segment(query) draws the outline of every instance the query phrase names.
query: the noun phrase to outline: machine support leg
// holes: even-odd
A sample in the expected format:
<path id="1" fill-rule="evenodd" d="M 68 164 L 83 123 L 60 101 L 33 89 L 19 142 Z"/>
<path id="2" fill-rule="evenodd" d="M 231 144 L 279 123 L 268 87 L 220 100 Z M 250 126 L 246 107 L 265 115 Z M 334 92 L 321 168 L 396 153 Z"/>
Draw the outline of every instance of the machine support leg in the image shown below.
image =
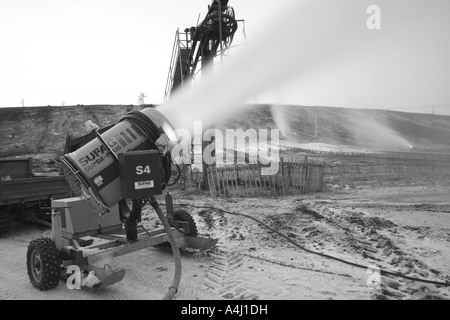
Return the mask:
<path id="1" fill-rule="evenodd" d="M 51 210 L 52 230 L 52 239 L 55 245 L 58 250 L 61 250 L 63 245 L 62 231 L 61 216 L 60 212 L 59 212 L 54 209 Z"/>
<path id="2" fill-rule="evenodd" d="M 138 240 L 138 236 L 137 223 L 141 221 L 142 204 L 141 200 L 134 199 L 132 208 L 131 213 L 125 222 L 126 236 L 127 240 L 131 242 L 135 242 Z"/>
<path id="3" fill-rule="evenodd" d="M 166 214 L 169 219 L 172 220 L 174 219 L 173 212 L 173 199 L 171 195 L 172 194 L 167 193 L 165 197 L 166 210 Z"/>
<path id="4" fill-rule="evenodd" d="M 137 221 L 127 221 L 125 222 L 126 236 L 127 240 L 131 242 L 136 242 L 138 239 L 137 225 Z"/>

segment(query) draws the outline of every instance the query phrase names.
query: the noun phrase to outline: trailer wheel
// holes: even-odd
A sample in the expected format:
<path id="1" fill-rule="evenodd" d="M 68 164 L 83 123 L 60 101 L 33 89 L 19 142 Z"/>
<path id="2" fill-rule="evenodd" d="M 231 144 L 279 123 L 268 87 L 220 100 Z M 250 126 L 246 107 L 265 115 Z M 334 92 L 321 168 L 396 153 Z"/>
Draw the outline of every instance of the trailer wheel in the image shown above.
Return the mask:
<path id="1" fill-rule="evenodd" d="M 187 211 L 183 210 L 174 210 L 173 215 L 173 220 L 169 220 L 169 224 L 171 224 L 171 221 L 177 221 L 188 222 L 189 226 L 189 233 L 185 235 L 192 237 L 197 237 L 198 235 L 197 227 L 195 222 L 193 218 Z M 170 242 L 162 242 L 164 243 L 157 244 L 156 247 L 170 247 Z"/>
<path id="2" fill-rule="evenodd" d="M 7 233 L 11 228 L 12 221 L 12 217 L 9 211 L 4 206 L 0 206 L 0 236 L 1 236 Z"/>
<path id="3" fill-rule="evenodd" d="M 31 241 L 28 247 L 27 254 L 27 267 L 28 275 L 32 285 L 42 290 L 48 290 L 58 286 L 60 278 L 61 268 L 62 261 L 59 252 L 50 238 L 42 238 Z"/>
<path id="4" fill-rule="evenodd" d="M 187 235 L 191 237 L 196 237 L 198 236 L 198 232 L 196 224 L 193 218 L 187 211 L 183 210 L 174 210 L 173 214 L 174 220 L 174 221 L 178 221 L 187 222 L 189 225 L 189 232 Z"/>

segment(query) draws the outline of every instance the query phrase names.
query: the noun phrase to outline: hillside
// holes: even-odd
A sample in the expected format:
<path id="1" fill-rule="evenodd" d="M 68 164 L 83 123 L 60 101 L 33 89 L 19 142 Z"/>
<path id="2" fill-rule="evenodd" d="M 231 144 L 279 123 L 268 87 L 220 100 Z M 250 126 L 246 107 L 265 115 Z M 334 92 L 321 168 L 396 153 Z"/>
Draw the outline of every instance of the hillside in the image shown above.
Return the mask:
<path id="1" fill-rule="evenodd" d="M 56 156 L 62 155 L 67 135 L 71 134 L 75 136 L 80 136 L 86 134 L 84 122 L 90 120 L 102 127 L 115 123 L 125 114 L 129 111 L 140 108 L 136 106 L 129 106 L 93 105 L 91 106 L 76 106 L 54 107 L 50 106 L 42 107 L 12 108 L 0 108 L 0 156 L 16 156 L 28 154 L 52 154 Z"/>
<path id="2" fill-rule="evenodd" d="M 450 116 L 410 113 L 382 110 L 336 108 L 332 107 L 277 106 L 263 106 L 257 107 L 251 106 L 249 110 L 235 116 L 232 120 L 219 122 L 218 127 L 223 128 L 227 127 L 258 128 L 279 128 L 285 136 L 286 140 L 296 143 L 307 144 L 314 142 L 335 145 L 343 145 L 348 147 L 367 148 L 379 150 L 425 152 L 450 152 Z M 315 114 L 317 114 L 317 137 L 315 137 Z"/>
<path id="3" fill-rule="evenodd" d="M 342 145 L 363 148 L 371 148 L 406 151 L 450 152 L 450 116 L 408 113 L 383 110 L 353 109 L 322 107 L 247 105 L 243 111 L 232 119 L 219 121 L 216 125 L 220 129 L 231 128 L 241 128 L 245 130 L 251 128 L 280 128 L 286 139 L 294 143 L 309 143 L 313 142 L 334 145 Z M 116 123 L 129 110 L 139 110 L 141 106 L 107 105 L 98 105 L 86 106 L 75 106 L 53 107 L 0 108 L 0 157 L 28 155 L 44 155 L 48 158 L 61 156 L 67 134 L 78 136 L 86 134 L 84 122 L 90 119 L 101 127 Z M 315 135 L 315 113 L 317 113 L 317 139 Z"/>

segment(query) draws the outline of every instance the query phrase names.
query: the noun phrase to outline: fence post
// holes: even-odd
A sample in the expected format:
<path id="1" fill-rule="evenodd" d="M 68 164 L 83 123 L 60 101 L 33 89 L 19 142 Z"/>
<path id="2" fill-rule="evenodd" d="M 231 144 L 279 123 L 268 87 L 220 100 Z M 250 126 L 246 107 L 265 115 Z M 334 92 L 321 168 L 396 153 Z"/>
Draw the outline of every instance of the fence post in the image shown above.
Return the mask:
<path id="1" fill-rule="evenodd" d="M 236 183 L 235 187 L 237 194 L 239 194 L 239 190 L 238 177 L 238 167 L 237 164 L 234 168 L 234 171 L 236 175 L 234 176 L 234 175 L 233 173 L 233 178 L 235 177 L 235 184 Z"/>
<path id="2" fill-rule="evenodd" d="M 282 157 L 280 162 L 281 168 L 281 179 L 283 194 L 286 195 L 286 190 L 284 174 L 284 162 Z"/>
<path id="3" fill-rule="evenodd" d="M 262 194 L 261 189 L 260 191 L 261 186 L 261 182 L 259 180 L 259 187 L 258 184 L 258 171 L 257 173 L 258 168 L 258 164 L 254 164 L 253 166 L 252 164 L 252 178 L 255 184 L 255 190 L 256 196 L 258 196 Z"/>
<path id="4" fill-rule="evenodd" d="M 258 166 L 257 164 L 258 170 L 258 174 L 260 185 L 262 191 L 265 191 L 263 184 L 261 172 L 261 165 L 258 161 Z M 260 193 L 263 194 L 264 194 L 264 192 Z"/>
<path id="5" fill-rule="evenodd" d="M 226 167 L 222 167 L 220 171 L 221 175 L 221 179 L 224 192 L 224 196 L 226 197 L 230 194 L 229 193 L 226 183 L 225 171 Z"/>
<path id="6" fill-rule="evenodd" d="M 277 179 L 274 178 L 278 175 L 276 174 L 272 174 L 272 179 L 274 190 L 275 196 L 280 195 L 278 183 L 277 185 Z"/>
<path id="7" fill-rule="evenodd" d="M 323 170 L 320 182 L 320 190 L 318 191 L 322 191 L 323 189 L 324 183 L 324 179 L 325 175 Z M 324 168 L 326 164 L 324 160 L 323 164 Z"/>
<path id="8" fill-rule="evenodd" d="M 226 165 L 224 168 L 224 172 L 225 180 L 227 188 L 227 195 L 230 195 L 231 190 L 232 191 L 229 184 L 228 169 L 228 168 Z"/>
<path id="9" fill-rule="evenodd" d="M 289 183 L 289 187 L 292 187 L 292 176 L 291 171 L 292 161 L 289 161 L 288 164 L 288 175 Z"/>
<path id="10" fill-rule="evenodd" d="M 248 196 L 249 194 L 249 190 L 247 186 L 247 176 L 248 178 L 246 171 L 247 165 L 244 165 L 242 168 L 242 175 L 244 180 L 245 190 L 245 195 Z"/>
<path id="11" fill-rule="evenodd" d="M 304 186 L 304 192 L 305 194 L 308 193 L 309 189 L 308 191 L 308 173 L 309 175 L 308 170 L 308 158 L 309 157 L 305 156 L 305 169 Z"/>
<path id="12" fill-rule="evenodd" d="M 253 174 L 253 169 L 252 164 L 249 164 L 248 167 L 248 171 L 249 181 L 250 191 L 252 195 L 252 196 L 256 196 L 255 192 L 256 182 L 254 181 Z M 253 183 L 255 182 L 255 187 L 253 187 Z"/>
<path id="13" fill-rule="evenodd" d="M 208 182 L 210 193 L 211 196 L 216 197 L 216 186 L 214 180 L 213 172 L 212 171 L 211 166 L 207 166 L 207 174 Z"/>
<path id="14" fill-rule="evenodd" d="M 217 167 L 215 164 L 214 167 L 215 177 L 217 181 L 217 186 L 219 195 L 223 194 L 222 193 L 221 188 L 221 180 L 219 179 L 219 175 L 217 171 Z"/>
<path id="15" fill-rule="evenodd" d="M 305 173 L 306 169 L 304 161 L 303 163 L 294 163 L 294 169 L 295 167 L 297 171 L 296 184 L 298 185 L 299 189 L 301 191 L 301 195 L 305 193 L 305 177 L 306 177 Z"/>
<path id="16" fill-rule="evenodd" d="M 292 178 L 291 185 L 291 191 L 292 189 L 294 193 L 296 192 L 296 188 L 298 185 L 298 177 L 299 179 L 298 169 L 296 164 L 293 160 L 292 162 L 291 160 L 290 165 L 291 170 L 290 170 Z"/>

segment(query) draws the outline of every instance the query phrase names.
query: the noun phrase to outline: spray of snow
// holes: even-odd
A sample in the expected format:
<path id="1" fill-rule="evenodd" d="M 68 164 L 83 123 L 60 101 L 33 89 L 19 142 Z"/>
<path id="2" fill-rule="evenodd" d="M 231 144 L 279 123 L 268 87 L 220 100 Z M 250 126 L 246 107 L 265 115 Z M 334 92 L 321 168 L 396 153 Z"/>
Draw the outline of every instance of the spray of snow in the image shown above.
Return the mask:
<path id="1" fill-rule="evenodd" d="M 352 52 L 352 48 L 364 46 L 361 42 L 355 43 L 354 38 L 355 33 L 361 33 L 365 27 L 358 21 L 350 21 L 342 20 L 339 13 L 349 8 L 336 1 L 328 1 L 294 1 L 285 8 L 285 12 L 267 22 L 267 28 L 260 31 L 260 36 L 249 43 L 246 47 L 231 58 L 224 59 L 223 63 L 215 66 L 209 70 L 204 70 L 200 79 L 190 85 L 185 85 L 171 96 L 169 100 L 159 108 L 169 118 L 176 128 L 192 130 L 194 121 L 201 120 L 206 128 L 218 120 L 228 118 L 241 109 L 244 103 L 267 90 L 278 87 L 299 76 L 307 77 L 309 73 L 328 64 L 338 62 L 340 58 Z M 326 11 L 322 8 L 326 3 Z M 337 39 L 336 32 L 341 35 Z"/>

